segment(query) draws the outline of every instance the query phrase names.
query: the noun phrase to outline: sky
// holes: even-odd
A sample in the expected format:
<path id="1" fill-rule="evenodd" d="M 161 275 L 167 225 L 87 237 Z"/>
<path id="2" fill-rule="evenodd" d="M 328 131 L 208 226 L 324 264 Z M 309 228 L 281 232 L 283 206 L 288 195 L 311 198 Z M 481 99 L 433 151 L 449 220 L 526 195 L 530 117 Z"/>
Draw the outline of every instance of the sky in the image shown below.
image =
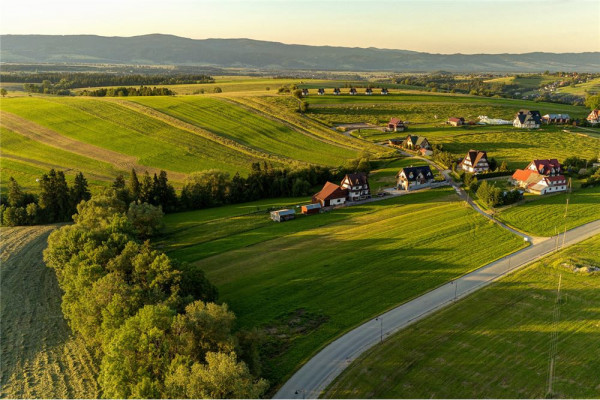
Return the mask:
<path id="1" fill-rule="evenodd" d="M 600 0 L 389 0 L 309 0 L 297 1 L 275 0 L 80 0 L 4 0 L 0 6 L 0 34 L 51 34 L 56 35 L 93 34 L 105 36 L 132 36 L 155 33 L 171 34 L 195 39 L 216 38 L 247 38 L 297 44 L 400 49 L 437 53 L 523 53 L 536 51 L 553 52 L 573 52 L 600 51 Z"/>

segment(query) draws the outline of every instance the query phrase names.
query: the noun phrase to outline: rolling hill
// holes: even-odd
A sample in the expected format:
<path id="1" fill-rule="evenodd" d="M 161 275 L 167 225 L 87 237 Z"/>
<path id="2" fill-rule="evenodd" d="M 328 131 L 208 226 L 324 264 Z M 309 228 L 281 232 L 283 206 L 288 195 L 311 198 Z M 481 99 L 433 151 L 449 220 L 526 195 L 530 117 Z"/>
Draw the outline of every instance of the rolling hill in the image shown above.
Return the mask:
<path id="1" fill-rule="evenodd" d="M 433 71 L 440 70 L 453 71 L 534 72 L 548 70 L 600 71 L 600 52 L 574 53 L 546 53 L 540 52 L 521 54 L 433 54 L 403 50 L 297 45 L 247 39 L 210 39 L 198 40 L 162 34 L 152 34 L 132 37 L 105 37 L 93 35 L 2 35 L 0 57 L 3 62 L 14 63 L 92 63 L 194 65 L 294 70 L 298 69 L 352 71 Z"/>

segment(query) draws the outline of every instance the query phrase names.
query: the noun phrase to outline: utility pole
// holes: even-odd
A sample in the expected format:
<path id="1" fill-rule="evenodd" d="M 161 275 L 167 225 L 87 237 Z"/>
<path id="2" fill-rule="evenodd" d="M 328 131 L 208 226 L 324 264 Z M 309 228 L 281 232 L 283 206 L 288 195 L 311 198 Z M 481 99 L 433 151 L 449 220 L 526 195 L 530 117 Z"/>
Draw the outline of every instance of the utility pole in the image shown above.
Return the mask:
<path id="1" fill-rule="evenodd" d="M 377 317 L 375 320 L 380 322 L 380 341 L 382 344 L 383 340 L 383 318 L 381 317 Z"/>

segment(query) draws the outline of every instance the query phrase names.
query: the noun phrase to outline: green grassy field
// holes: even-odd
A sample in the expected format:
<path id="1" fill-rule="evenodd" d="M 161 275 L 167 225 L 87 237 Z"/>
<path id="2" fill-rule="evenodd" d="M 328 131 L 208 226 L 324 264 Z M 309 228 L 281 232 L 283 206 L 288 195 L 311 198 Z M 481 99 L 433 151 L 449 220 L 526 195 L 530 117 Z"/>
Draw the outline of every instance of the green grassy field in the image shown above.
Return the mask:
<path id="1" fill-rule="evenodd" d="M 54 271 L 46 267 L 42 260 L 42 251 L 47 245 L 47 236 L 57 226 L 38 226 L 32 227 L 2 228 L 2 242 L 0 246 L 1 299 L 0 306 L 2 318 L 1 329 L 0 385 L 2 398 L 98 398 L 100 394 L 96 380 L 99 368 L 98 362 L 85 346 L 82 338 L 74 338 L 61 310 L 61 294 Z"/>
<path id="2" fill-rule="evenodd" d="M 528 130 L 513 128 L 488 127 L 482 130 L 476 129 L 469 134 L 435 139 L 433 143 L 442 143 L 445 151 L 449 151 L 457 157 L 462 158 L 470 148 L 487 151 L 489 157 L 495 158 L 499 163 L 506 161 L 509 169 L 524 168 L 534 159 L 548 159 L 555 158 L 562 162 L 566 157 L 575 156 L 589 159 L 597 157 L 600 153 L 600 139 L 564 132 L 560 128 L 552 126 L 546 126 L 536 130 Z"/>
<path id="3" fill-rule="evenodd" d="M 565 93 L 577 95 L 584 96 L 588 93 L 591 94 L 596 94 L 600 93 L 600 78 L 596 78 L 589 81 L 585 83 L 577 84 L 574 86 L 567 86 L 558 88 L 557 92 L 561 93 Z"/>
<path id="4" fill-rule="evenodd" d="M 76 140 L 137 158 L 139 164 L 185 173 L 206 169 L 217 168 L 233 173 L 240 171 L 248 171 L 252 158 L 235 150 L 208 140 L 183 129 L 179 129 L 153 118 L 143 115 L 113 102 L 95 99 L 79 98 L 47 98 L 33 97 L 8 99 L 2 102 L 2 109 L 25 118 L 34 123 Z"/>
<path id="5" fill-rule="evenodd" d="M 551 236 L 555 234 L 555 229 L 561 232 L 565 229 L 565 211 L 567 211 L 566 222 L 566 228 L 570 229 L 595 220 L 600 219 L 600 187 L 591 187 L 593 188 L 578 189 L 569 194 L 561 194 L 538 196 L 534 199 L 517 206 L 507 208 L 498 214 L 499 219 L 520 230 L 539 236 Z M 569 198 L 569 204 L 567 209 L 566 202 Z"/>
<path id="6" fill-rule="evenodd" d="M 187 97 L 157 97 L 137 98 L 132 101 L 151 107 L 187 122 L 229 138 L 265 153 L 288 157 L 298 160 L 314 163 L 330 165 L 340 165 L 347 159 L 357 155 L 353 151 L 326 143 L 292 129 L 285 125 L 252 113 L 247 110 L 232 103 L 215 97 L 201 96 Z"/>
<path id="7" fill-rule="evenodd" d="M 562 263 L 581 267 L 587 265 L 600 266 L 600 236 L 595 236 L 532 265 L 526 269 L 513 274 L 396 334 L 366 353 L 348 367 L 325 392 L 326 397 L 335 398 L 543 398 L 547 396 L 549 361 L 553 332 L 557 331 L 555 367 L 552 398 L 599 398 L 600 386 L 597 371 L 600 366 L 600 331 L 598 327 L 600 296 L 600 274 L 574 273 Z M 558 281 L 562 280 L 559 318 L 554 326 Z"/>
<path id="8" fill-rule="evenodd" d="M 532 89 L 536 89 L 540 87 L 540 85 L 551 83 L 561 79 L 555 76 L 539 74 L 530 74 L 532 75 L 514 76 L 491 79 L 484 82 L 489 83 L 501 83 L 507 85 L 517 85 L 524 88 Z"/>
<path id="9" fill-rule="evenodd" d="M 358 122 L 366 122 L 378 125 L 385 125 L 391 117 L 396 117 L 413 122 L 442 123 L 452 116 L 463 117 L 467 120 L 477 121 L 477 116 L 486 115 L 493 118 L 513 119 L 516 112 L 521 108 L 539 110 L 542 114 L 549 113 L 569 113 L 572 118 L 578 118 L 585 117 L 589 112 L 585 107 L 550 103 L 537 103 L 532 101 L 462 95 L 412 93 L 399 93 L 386 96 L 351 96 L 347 95 L 337 96 L 330 95 L 307 98 L 310 107 L 308 115 L 328 125 L 333 126 L 338 124 Z"/>
<path id="10" fill-rule="evenodd" d="M 119 170 L 115 169 L 113 165 L 54 147 L 49 146 L 23 136 L 1 126 L 0 133 L 2 137 L 2 161 L 0 179 L 0 187 L 5 188 L 10 176 L 14 177 L 24 189 L 37 191 L 39 185 L 36 181 L 43 173 L 47 173 L 50 168 L 57 168 L 64 169 L 67 179 L 73 178 L 78 171 L 82 171 L 86 176 L 89 184 L 93 187 L 105 186 L 110 179 L 118 174 Z"/>
<path id="11" fill-rule="evenodd" d="M 188 217 L 168 222 L 166 230 L 177 231 L 183 222 L 190 229 L 178 231 L 159 244 L 168 249 L 169 242 L 177 243 L 168 254 L 192 262 L 207 273 L 208 278 L 218 286 L 221 300 L 229 304 L 236 314 L 241 328 L 259 327 L 265 334 L 267 341 L 262 348 L 265 354 L 265 375 L 276 385 L 323 345 L 338 335 L 372 316 L 523 246 L 521 240 L 487 221 L 457 199 L 450 189 L 429 191 L 341 209 L 329 213 L 303 217 L 281 224 L 268 221 L 268 213 L 210 220 L 200 216 L 200 223 L 189 224 Z"/>

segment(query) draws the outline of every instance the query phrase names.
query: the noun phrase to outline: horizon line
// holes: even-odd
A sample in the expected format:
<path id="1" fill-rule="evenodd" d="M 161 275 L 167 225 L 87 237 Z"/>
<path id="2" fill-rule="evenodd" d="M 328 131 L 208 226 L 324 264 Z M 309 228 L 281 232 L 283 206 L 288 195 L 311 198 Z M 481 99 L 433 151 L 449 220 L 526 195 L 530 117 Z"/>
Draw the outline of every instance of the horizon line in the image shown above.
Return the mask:
<path id="1" fill-rule="evenodd" d="M 141 34 L 130 36 L 108 36 L 90 33 L 72 34 L 51 34 L 33 33 L 29 34 L 15 33 L 0 33 L 0 37 L 5 36 L 54 36 L 58 37 L 79 36 L 92 36 L 104 38 L 120 38 L 125 39 L 148 36 L 169 36 L 183 39 L 199 41 L 210 40 L 247 40 L 259 42 L 272 43 L 280 44 L 290 46 L 325 47 L 352 49 L 376 50 L 391 51 L 402 51 L 425 54 L 438 55 L 462 55 L 466 56 L 487 55 L 520 55 L 541 53 L 546 54 L 587 54 L 600 53 L 600 50 L 595 51 L 575 52 L 562 52 L 540 51 L 517 53 L 518 52 L 510 53 L 506 52 L 498 53 L 460 53 L 437 53 L 415 50 L 377 47 L 373 46 L 365 47 L 355 46 L 325 45 L 321 45 L 294 43 L 287 43 L 279 41 L 256 39 L 245 37 L 221 38 L 216 37 L 198 38 L 193 38 L 166 33 L 156 33 Z"/>

